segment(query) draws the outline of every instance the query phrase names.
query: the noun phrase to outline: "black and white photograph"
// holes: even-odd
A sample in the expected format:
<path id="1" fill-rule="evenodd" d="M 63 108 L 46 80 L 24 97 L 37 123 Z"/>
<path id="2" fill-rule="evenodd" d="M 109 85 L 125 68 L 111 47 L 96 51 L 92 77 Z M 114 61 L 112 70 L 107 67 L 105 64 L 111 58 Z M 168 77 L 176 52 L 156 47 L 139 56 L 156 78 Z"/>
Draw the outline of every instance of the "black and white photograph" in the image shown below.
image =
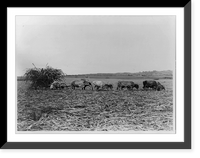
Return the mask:
<path id="1" fill-rule="evenodd" d="M 175 79 L 176 75 L 176 16 L 172 15 L 34 15 L 17 15 L 15 18 L 15 63 L 16 85 L 16 133 L 38 132 L 49 133 L 47 132 L 66 133 L 155 133 L 176 133 L 176 106 L 175 102 L 176 98 L 176 84 Z"/>

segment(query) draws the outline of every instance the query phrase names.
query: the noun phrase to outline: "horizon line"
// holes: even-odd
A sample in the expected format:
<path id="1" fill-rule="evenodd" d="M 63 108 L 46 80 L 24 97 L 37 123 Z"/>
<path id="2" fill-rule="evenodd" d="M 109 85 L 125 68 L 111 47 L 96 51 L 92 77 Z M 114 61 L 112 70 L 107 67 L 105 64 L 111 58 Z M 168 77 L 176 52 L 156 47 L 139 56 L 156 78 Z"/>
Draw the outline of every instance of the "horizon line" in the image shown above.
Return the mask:
<path id="1" fill-rule="evenodd" d="M 157 72 L 168 71 L 172 71 L 173 73 L 173 70 L 168 70 L 170 69 L 166 70 L 158 70 L 160 71 L 156 70 L 145 71 L 131 72 L 115 72 L 111 73 L 107 72 L 103 73 L 105 72 L 95 73 L 91 73 L 77 74 L 68 74 L 64 72 L 65 75 L 89 75 L 104 74 L 126 74 L 124 73 L 130 74 L 134 74 L 146 72 Z M 18 74 L 18 77 L 24 76 L 25 75 L 21 75 L 19 76 Z"/>

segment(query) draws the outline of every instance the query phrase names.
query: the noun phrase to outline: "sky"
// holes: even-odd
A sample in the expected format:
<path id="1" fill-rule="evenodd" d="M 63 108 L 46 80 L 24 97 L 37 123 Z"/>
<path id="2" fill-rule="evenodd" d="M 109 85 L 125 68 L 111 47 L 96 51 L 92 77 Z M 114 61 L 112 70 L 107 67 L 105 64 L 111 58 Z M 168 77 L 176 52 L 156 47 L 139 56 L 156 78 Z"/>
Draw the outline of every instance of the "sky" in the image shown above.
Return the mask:
<path id="1" fill-rule="evenodd" d="M 175 60 L 175 16 L 123 16 L 118 15 L 112 16 L 106 15 L 80 15 L 52 16 L 16 16 L 16 34 L 15 38 L 16 42 L 15 48 L 16 52 L 16 75 L 19 76 L 23 75 L 28 68 L 33 68 L 32 62 L 37 68 L 44 68 L 47 64 L 54 68 L 62 69 L 63 72 L 67 74 L 84 74 L 97 73 L 136 72 L 158 70 L 156 71 L 169 70 L 174 70 Z"/>

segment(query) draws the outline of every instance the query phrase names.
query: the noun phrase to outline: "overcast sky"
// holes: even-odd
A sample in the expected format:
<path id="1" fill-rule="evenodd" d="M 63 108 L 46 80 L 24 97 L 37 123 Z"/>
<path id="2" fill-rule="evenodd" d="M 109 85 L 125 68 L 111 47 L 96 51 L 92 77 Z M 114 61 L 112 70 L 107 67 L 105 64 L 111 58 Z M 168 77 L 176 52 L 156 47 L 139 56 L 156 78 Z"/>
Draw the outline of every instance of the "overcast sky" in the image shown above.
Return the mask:
<path id="1" fill-rule="evenodd" d="M 45 67 L 47 63 L 54 68 L 62 69 L 64 73 L 69 74 L 100 73 L 132 72 L 159 70 L 173 70 L 175 62 L 175 16 L 91 16 L 87 16 L 16 16 L 16 75 L 23 75 L 26 69 L 33 67 L 32 62 L 38 67 Z"/>

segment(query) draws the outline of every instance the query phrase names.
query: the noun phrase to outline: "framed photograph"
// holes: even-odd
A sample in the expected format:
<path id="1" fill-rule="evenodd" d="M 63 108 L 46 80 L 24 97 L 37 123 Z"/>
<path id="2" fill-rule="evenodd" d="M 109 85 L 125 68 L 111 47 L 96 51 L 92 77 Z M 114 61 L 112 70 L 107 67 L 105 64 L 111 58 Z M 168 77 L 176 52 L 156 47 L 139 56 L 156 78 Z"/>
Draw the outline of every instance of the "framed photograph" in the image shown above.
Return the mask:
<path id="1" fill-rule="evenodd" d="M 163 3 L 157 5 L 143 4 L 135 6 L 107 7 L 51 7 L 47 8 L 39 7 L 7 7 L 7 103 L 3 111 L 6 115 L 3 119 L 5 123 L 4 130 L 4 139 L 1 145 L 1 149 L 191 149 L 191 1 L 178 4 Z"/>

